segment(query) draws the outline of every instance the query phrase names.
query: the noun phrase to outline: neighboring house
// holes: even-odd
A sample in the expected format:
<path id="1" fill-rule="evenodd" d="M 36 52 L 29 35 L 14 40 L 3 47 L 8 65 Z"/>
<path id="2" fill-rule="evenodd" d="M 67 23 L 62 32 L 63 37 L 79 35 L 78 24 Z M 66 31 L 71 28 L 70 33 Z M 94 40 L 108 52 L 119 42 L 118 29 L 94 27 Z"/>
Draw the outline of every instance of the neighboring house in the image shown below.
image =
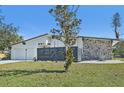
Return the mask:
<path id="1" fill-rule="evenodd" d="M 124 40 L 121 41 L 117 43 L 113 46 L 113 57 L 118 58 L 124 58 Z"/>
<path id="2" fill-rule="evenodd" d="M 56 39 L 53 39 L 51 35 L 47 34 L 43 34 L 45 35 L 42 35 L 26 40 L 25 41 L 14 44 L 11 47 L 11 59 L 16 60 L 31 60 L 35 58 L 35 59 L 40 60 L 64 60 L 65 58 L 65 48 L 64 44 L 60 41 Z M 73 47 L 73 54 L 75 58 L 76 61 L 87 60 L 108 60 L 112 59 L 112 45 L 119 41 L 115 40 L 117 39 L 104 38 L 88 37 L 82 36 L 78 36 L 80 37 L 77 37 L 76 43 Z"/>

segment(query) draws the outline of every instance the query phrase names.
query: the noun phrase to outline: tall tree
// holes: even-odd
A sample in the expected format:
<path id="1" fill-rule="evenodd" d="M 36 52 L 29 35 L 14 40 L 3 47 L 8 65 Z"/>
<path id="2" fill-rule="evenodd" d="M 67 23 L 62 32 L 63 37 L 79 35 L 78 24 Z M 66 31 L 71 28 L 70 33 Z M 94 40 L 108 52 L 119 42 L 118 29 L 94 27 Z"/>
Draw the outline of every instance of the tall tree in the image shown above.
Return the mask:
<path id="1" fill-rule="evenodd" d="M 76 43 L 76 39 L 78 35 L 80 27 L 79 29 L 79 25 L 81 24 L 81 20 L 77 18 L 77 15 L 76 14 L 79 7 L 80 6 L 74 6 L 62 5 L 58 5 L 53 8 L 49 10 L 49 12 L 55 19 L 57 27 L 56 29 L 54 28 L 50 31 L 54 34 L 54 38 L 55 38 L 63 42 L 66 48 L 66 61 L 65 66 L 64 66 L 66 71 L 67 71 L 72 62 L 73 61 L 69 59 L 73 59 L 72 56 L 73 58 L 73 53 L 71 47 Z M 69 53 L 70 50 L 70 55 Z"/>
<path id="2" fill-rule="evenodd" d="M 20 41 L 23 40 L 22 36 L 19 36 L 17 32 L 18 32 L 18 28 L 14 26 L 12 25 L 14 24 L 8 24 L 4 22 L 4 17 L 2 16 L 0 16 L 0 51 L 4 51 L 5 49 L 9 49 L 11 45 L 12 44 Z"/>
<path id="3" fill-rule="evenodd" d="M 121 38 L 120 37 L 120 34 L 119 29 L 121 26 L 120 18 L 120 14 L 118 12 L 114 14 L 113 17 L 112 22 L 112 26 L 113 26 L 116 38 L 117 39 Z"/>

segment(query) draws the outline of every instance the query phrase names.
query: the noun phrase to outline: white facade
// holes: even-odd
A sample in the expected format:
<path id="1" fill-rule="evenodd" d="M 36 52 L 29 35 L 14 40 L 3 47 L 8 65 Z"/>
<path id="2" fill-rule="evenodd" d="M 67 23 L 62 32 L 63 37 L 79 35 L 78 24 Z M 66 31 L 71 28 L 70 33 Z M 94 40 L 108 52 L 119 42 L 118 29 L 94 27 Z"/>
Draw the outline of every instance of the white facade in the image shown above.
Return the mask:
<path id="1" fill-rule="evenodd" d="M 41 48 L 46 46 L 49 47 L 64 47 L 64 44 L 60 41 L 56 39 L 52 39 L 51 35 L 45 34 L 47 35 L 43 35 L 30 39 L 25 41 L 25 44 L 21 43 L 23 42 L 15 44 L 11 46 L 11 59 L 14 60 L 33 60 L 34 57 L 38 58 L 37 57 L 37 48 Z M 81 41 L 77 41 L 79 42 L 75 44 L 76 47 L 79 43 L 81 46 L 79 47 L 82 47 Z M 50 46 L 49 44 L 50 42 Z"/>

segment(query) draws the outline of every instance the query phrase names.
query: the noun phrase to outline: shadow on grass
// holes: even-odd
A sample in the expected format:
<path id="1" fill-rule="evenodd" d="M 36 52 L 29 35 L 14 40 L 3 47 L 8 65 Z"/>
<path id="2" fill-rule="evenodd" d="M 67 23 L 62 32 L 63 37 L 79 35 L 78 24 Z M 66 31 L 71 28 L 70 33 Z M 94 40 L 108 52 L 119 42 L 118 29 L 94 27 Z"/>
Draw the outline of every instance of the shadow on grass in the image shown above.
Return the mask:
<path id="1" fill-rule="evenodd" d="M 4 70 L 0 71 L 0 77 L 3 76 L 8 76 L 19 75 L 23 76 L 21 75 L 30 75 L 40 73 L 64 73 L 66 71 L 62 70 L 51 70 L 41 69 L 39 70 Z"/>

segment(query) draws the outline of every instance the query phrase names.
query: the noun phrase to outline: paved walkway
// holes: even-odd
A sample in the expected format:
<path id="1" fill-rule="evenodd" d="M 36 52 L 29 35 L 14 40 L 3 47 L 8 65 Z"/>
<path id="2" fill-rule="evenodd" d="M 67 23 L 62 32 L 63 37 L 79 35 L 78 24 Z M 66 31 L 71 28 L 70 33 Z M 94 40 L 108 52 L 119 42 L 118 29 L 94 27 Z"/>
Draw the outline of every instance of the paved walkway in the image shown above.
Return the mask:
<path id="1" fill-rule="evenodd" d="M 84 63 L 97 64 L 113 64 L 124 63 L 123 61 L 117 60 L 108 60 L 100 61 L 96 60 L 93 60 L 89 61 L 82 61 L 78 63 Z"/>

